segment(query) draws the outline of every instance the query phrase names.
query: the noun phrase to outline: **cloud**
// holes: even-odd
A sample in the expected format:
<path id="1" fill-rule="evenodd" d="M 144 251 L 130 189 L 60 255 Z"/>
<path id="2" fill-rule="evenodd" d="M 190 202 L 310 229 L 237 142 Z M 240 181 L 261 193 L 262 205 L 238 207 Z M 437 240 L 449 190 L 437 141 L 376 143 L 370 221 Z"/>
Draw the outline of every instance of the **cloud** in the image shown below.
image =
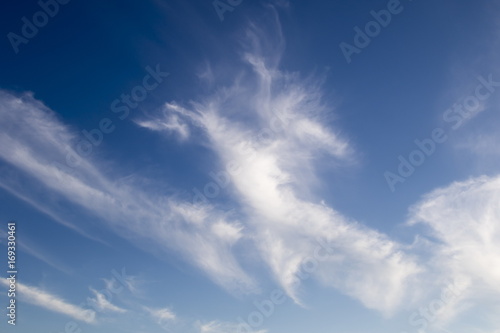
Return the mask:
<path id="1" fill-rule="evenodd" d="M 45 291 L 38 289 L 38 288 L 26 285 L 17 281 L 16 284 L 16 288 L 23 300 L 29 303 L 43 308 L 47 310 L 63 314 L 73 318 L 73 319 L 92 324 L 96 322 L 95 317 L 95 312 L 91 310 L 85 309 L 68 303 L 62 299 Z M 0 283 L 6 287 L 10 286 L 7 278 L 1 278 Z"/>
<path id="2" fill-rule="evenodd" d="M 498 144 L 500 136 L 497 132 L 498 131 L 486 132 L 484 130 L 478 134 L 472 134 L 467 137 L 462 139 L 456 144 L 456 148 L 465 150 L 472 155 L 476 159 L 498 159 L 500 156 L 500 148 Z"/>
<path id="3" fill-rule="evenodd" d="M 115 305 L 110 302 L 106 297 L 106 296 L 91 288 L 89 289 L 94 293 L 95 297 L 96 298 L 88 298 L 88 302 L 87 303 L 93 307 L 95 309 L 100 312 L 109 312 L 124 313 L 128 311 Z"/>
<path id="4" fill-rule="evenodd" d="M 204 133 L 206 143 L 216 153 L 221 165 L 234 164 L 237 170 L 229 175 L 236 213 L 219 211 L 213 203 L 191 203 L 146 192 L 136 185 L 116 181 L 100 172 L 96 158 L 82 158 L 76 172 L 70 168 L 57 168 L 52 161 L 64 163 L 66 157 L 77 154 L 73 147 L 78 137 L 42 104 L 30 95 L 16 97 L 6 93 L 1 94 L 0 124 L 6 145 L 0 148 L 0 158 L 36 180 L 41 187 L 63 197 L 97 217 L 122 236 L 145 248 L 153 245 L 155 252 L 179 251 L 184 258 L 205 272 L 214 282 L 231 291 L 251 292 L 257 290 L 257 283 L 242 267 L 234 249 L 242 240 L 258 253 L 273 277 L 296 302 L 300 304 L 298 276 L 303 262 L 313 252 L 319 238 L 334 244 L 336 255 L 323 263 L 315 274 L 322 282 L 358 299 L 368 307 L 389 313 L 395 309 L 407 292 L 405 287 L 410 279 L 421 270 L 413 258 L 402 251 L 402 246 L 384 235 L 357 224 L 329 207 L 316 203 L 321 200 L 313 195 L 317 165 L 331 162 L 340 167 L 355 164 L 355 150 L 346 138 L 335 128 L 329 115 L 332 111 L 322 100 L 321 84 L 312 78 L 305 79 L 296 74 L 279 70 L 279 62 L 284 43 L 279 27 L 270 41 L 254 24 L 246 33 L 254 48 L 242 54 L 244 72 L 238 77 L 245 77 L 232 86 L 217 91 L 186 107 L 174 102 L 168 103 L 157 118 L 137 122 L 150 129 L 190 133 L 186 126 L 195 127 Z M 249 118 L 244 121 L 239 117 L 244 110 Z M 178 126 L 172 127 L 172 115 L 176 116 Z"/>
<path id="5" fill-rule="evenodd" d="M 128 289 L 128 291 L 134 295 L 140 295 L 141 293 L 140 286 L 141 282 L 139 280 L 136 276 L 130 276 L 125 274 L 125 270 L 126 269 L 122 268 L 121 276 L 118 280 L 115 278 L 108 279 L 104 278 L 102 279 L 104 282 L 107 290 L 117 290 L 115 289 L 121 290 L 122 286 Z M 118 272 L 116 276 L 118 276 Z"/>
<path id="6" fill-rule="evenodd" d="M 169 322 L 174 321 L 177 319 L 177 315 L 169 308 L 164 308 L 154 309 L 156 308 L 143 307 L 146 312 L 148 312 L 150 316 L 156 320 L 158 324 L 164 324 L 165 322 Z"/>
<path id="7" fill-rule="evenodd" d="M 190 135 L 189 127 L 186 123 L 182 118 L 183 114 L 179 111 L 182 111 L 167 103 L 162 111 L 163 117 L 163 121 L 159 122 L 152 120 L 135 120 L 136 124 L 140 126 L 151 130 L 160 131 L 166 131 L 172 133 L 176 133 L 181 140 L 186 140 Z"/>
<path id="8" fill-rule="evenodd" d="M 64 265 L 66 264 L 60 263 L 57 259 L 50 255 L 48 255 L 41 249 L 37 246 L 30 242 L 25 238 L 22 240 L 17 240 L 17 244 L 22 250 L 36 258 L 46 263 L 56 269 L 67 274 L 71 274 L 72 270 Z"/>
<path id="9" fill-rule="evenodd" d="M 461 182 L 456 182 L 447 187 L 438 189 L 424 196 L 423 200 L 414 206 L 411 210 L 410 224 L 422 223 L 430 227 L 433 236 L 440 240 L 442 244 L 438 253 L 443 260 L 442 265 L 455 274 L 464 274 L 484 283 L 494 290 L 500 293 L 500 227 L 497 223 L 500 219 L 500 177 L 488 177 L 484 176 Z M 453 261 L 447 261 L 450 257 Z"/>
<path id="10" fill-rule="evenodd" d="M 69 215 L 68 208 L 50 197 L 68 201 L 107 224 L 112 229 L 122 236 L 145 248 L 150 248 L 154 244 L 154 252 L 180 251 L 184 258 L 201 269 L 217 283 L 230 290 L 255 290 L 255 283 L 242 269 L 230 249 L 239 236 L 237 231 L 240 227 L 237 221 L 233 222 L 229 214 L 219 212 L 209 205 L 196 204 L 145 192 L 135 185 L 105 176 L 99 168 L 97 160 L 79 156 L 73 147 L 77 141 L 77 135 L 60 121 L 55 114 L 30 94 L 25 94 L 18 97 L 6 92 L 0 92 L 0 138 L 4 144 L 0 148 L 0 158 L 6 162 L 3 166 L 10 171 L 0 176 L 0 184 L 13 194 L 20 197 L 45 213 L 47 207 L 58 207 L 57 222 L 65 223 L 64 212 Z M 75 230 L 85 230 L 93 227 L 86 219 L 85 223 L 73 219 L 74 223 L 64 224 Z M 67 166 L 67 159 L 73 162 L 80 161 L 76 167 Z M 46 196 L 48 190 L 52 195 Z M 90 233 L 82 231 L 82 235 Z"/>
<path id="11" fill-rule="evenodd" d="M 217 155 L 222 172 L 230 178 L 228 191 L 235 197 L 235 206 L 240 207 L 244 214 L 242 234 L 251 238 L 274 278 L 297 303 L 301 303 L 300 292 L 301 272 L 320 241 L 330 244 L 333 255 L 322 261 L 312 273 L 324 285 L 333 287 L 358 300 L 366 307 L 390 315 L 403 308 L 410 309 L 435 298 L 450 281 L 461 281 L 462 289 L 460 295 L 441 312 L 437 325 L 450 322 L 471 308 L 471 301 L 479 306 L 489 292 L 498 290 L 499 263 L 500 253 L 497 227 L 499 202 L 496 180 L 479 178 L 433 192 L 412 208 L 410 219 L 412 225 L 418 221 L 431 227 L 431 237 L 418 236 L 415 244 L 411 246 L 400 243 L 383 234 L 358 223 L 320 202 L 321 198 L 314 196 L 316 166 L 326 163 L 333 163 L 338 169 L 356 162 L 356 151 L 349 141 L 326 115 L 333 111 L 323 104 L 320 83 L 311 78 L 303 79 L 298 74 L 283 72 L 279 67 L 281 47 L 273 48 L 268 44 L 283 45 L 280 32 L 269 41 L 268 35 L 252 25 L 245 33 L 251 46 L 242 56 L 243 64 L 233 85 L 218 90 L 186 105 L 170 101 L 165 107 L 182 115 L 185 122 L 202 129 L 210 147 Z M 206 330 L 219 328 L 217 321 L 204 325 Z M 160 114 L 153 122 L 160 124 L 169 120 Z M 488 149 L 494 148 L 489 140 Z"/>
<path id="12" fill-rule="evenodd" d="M 235 82 L 206 94 L 189 103 L 170 101 L 156 115 L 135 121 L 145 129 L 179 135 L 183 140 L 197 142 L 211 149 L 217 159 L 218 173 L 228 180 L 227 190 L 231 195 L 230 212 L 217 209 L 217 200 L 193 203 L 149 192 L 135 184 L 115 180 L 102 172 L 97 159 L 82 158 L 77 172 L 56 167 L 50 162 L 76 153 L 73 147 L 77 136 L 41 103 L 29 95 L 17 97 L 4 92 L 0 94 L 0 139 L 8 144 L 0 147 L 0 158 L 37 181 L 40 187 L 69 200 L 106 223 L 112 230 L 140 246 L 161 253 L 180 253 L 184 259 L 200 269 L 217 284 L 231 291 L 240 290 L 251 292 L 257 289 L 258 281 L 245 270 L 236 247 L 241 246 L 252 252 L 269 274 L 297 304 L 301 304 L 301 273 L 320 243 L 327 244 L 331 252 L 310 273 L 320 282 L 356 299 L 366 307 L 390 316 L 402 307 L 408 308 L 433 298 L 447 280 L 461 279 L 466 286 L 456 303 L 450 303 L 441 321 L 450 321 L 464 310 L 464 302 L 479 303 L 493 294 L 497 296 L 500 276 L 498 257 L 499 183 L 498 178 L 481 177 L 433 191 L 411 209 L 409 225 L 425 224 L 433 237 L 419 236 L 413 245 L 405 245 L 346 216 L 325 204 L 318 194 L 317 169 L 326 164 L 333 166 L 332 172 L 340 172 L 358 162 L 356 147 L 340 129 L 332 116 L 335 112 L 323 98 L 321 80 L 284 71 L 279 66 L 284 43 L 279 22 L 275 15 L 272 37 L 254 24 L 245 33 L 245 50 L 241 55 L 241 66 L 234 72 Z M 230 331 L 235 327 L 223 322 L 213 321 L 199 326 L 203 332 Z M 177 317 L 170 309 L 146 309 L 155 320 L 172 321 Z M 21 194 L 40 207 L 41 198 L 25 188 Z M 217 86 L 217 66 L 210 66 L 212 85 Z M 0 184 L 9 182 L 5 177 L 0 177 Z"/>
<path id="13" fill-rule="evenodd" d="M 321 84 L 312 78 L 302 79 L 298 74 L 281 71 L 279 65 L 282 47 L 269 50 L 268 45 L 284 45 L 280 32 L 270 41 L 258 27 L 251 25 L 245 34 L 253 48 L 242 55 L 243 67 L 250 69 L 234 76 L 241 78 L 234 85 L 219 90 L 186 107 L 172 102 L 166 106 L 180 113 L 193 125 L 203 130 L 213 151 L 217 154 L 221 166 L 232 165 L 236 171 L 224 171 L 230 182 L 236 203 L 245 213 L 244 227 L 274 278 L 297 303 L 301 303 L 299 294 L 301 264 L 314 252 L 318 239 L 334 244 L 335 256 L 321 263 L 321 268 L 314 273 L 320 280 L 363 302 L 367 307 L 390 313 L 394 311 L 406 295 L 408 281 L 422 270 L 412 257 L 404 253 L 402 246 L 383 235 L 360 225 L 319 202 L 319 198 L 307 194 L 314 192 L 313 184 L 318 164 L 335 162 L 337 166 L 348 166 L 355 162 L 355 150 L 333 125 L 326 126 L 327 115 L 333 111 L 322 102 Z M 161 115 L 153 121 L 160 127 L 169 120 Z M 245 112 L 244 120 L 234 114 Z"/>
<path id="14" fill-rule="evenodd" d="M 437 239 L 429 265 L 430 270 L 440 279 L 458 279 L 462 281 L 464 291 L 461 295 L 461 302 L 456 304 L 456 308 L 449 308 L 448 318 L 455 318 L 461 311 L 460 306 L 468 302 L 470 307 L 482 306 L 494 299 L 498 299 L 500 292 L 500 226 L 498 222 L 500 218 L 500 176 L 490 177 L 483 176 L 459 182 L 455 182 L 449 186 L 437 189 L 424 196 L 422 200 L 412 207 L 409 224 L 422 224 L 428 226 L 432 237 Z"/>
<path id="15" fill-rule="evenodd" d="M 200 333 L 229 333 L 242 331 L 238 323 L 233 323 L 220 321 L 216 321 L 205 322 L 207 323 L 198 322 L 197 324 Z M 266 333 L 268 330 L 262 329 L 260 330 L 253 330 L 254 333 Z"/>

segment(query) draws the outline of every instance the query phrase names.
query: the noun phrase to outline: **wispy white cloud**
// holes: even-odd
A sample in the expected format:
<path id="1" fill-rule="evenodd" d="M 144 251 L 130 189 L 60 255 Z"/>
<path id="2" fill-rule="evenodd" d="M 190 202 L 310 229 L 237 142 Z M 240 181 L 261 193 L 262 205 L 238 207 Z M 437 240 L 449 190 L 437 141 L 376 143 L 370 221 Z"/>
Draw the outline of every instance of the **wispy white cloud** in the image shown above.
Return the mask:
<path id="1" fill-rule="evenodd" d="M 26 285 L 17 281 L 16 284 L 16 288 L 22 298 L 22 300 L 34 305 L 41 307 L 47 310 L 63 314 L 68 316 L 74 319 L 88 323 L 96 323 L 95 315 L 94 311 L 82 308 L 69 303 L 55 295 L 51 294 L 48 292 L 35 287 Z M 1 278 L 0 283 L 6 287 L 8 287 L 9 283 L 7 278 Z"/>
<path id="2" fill-rule="evenodd" d="M 88 304 L 89 304 L 98 311 L 101 312 L 108 312 L 123 313 L 128 311 L 124 309 L 117 306 L 113 304 L 107 299 L 105 295 L 91 288 L 90 289 L 95 296 L 94 298 L 89 298 L 88 300 Z"/>
<path id="3" fill-rule="evenodd" d="M 238 323 L 225 322 L 221 321 L 211 321 L 206 323 L 198 322 L 197 325 L 200 333 L 225 333 L 240 332 L 241 330 Z M 260 330 L 253 330 L 254 333 L 266 333 L 268 330 L 262 329 Z"/>
<path id="4" fill-rule="evenodd" d="M 183 123 L 181 118 L 175 114 L 165 114 L 165 121 L 161 122 L 151 121 L 146 120 L 142 121 L 137 121 L 137 125 L 153 130 L 164 130 L 170 132 L 177 133 L 182 140 L 184 140 L 188 138 L 190 134 L 189 128 L 188 128 L 187 124 Z M 167 110 L 164 111 L 167 112 Z"/>
<path id="5" fill-rule="evenodd" d="M 456 182 L 447 187 L 438 189 L 426 195 L 422 201 L 413 207 L 410 223 L 423 223 L 431 227 L 432 232 L 443 244 L 439 253 L 444 259 L 451 258 L 455 260 L 441 263 L 451 271 L 464 274 L 480 280 L 500 293 L 500 227 L 497 223 L 500 219 L 500 177 L 491 178 L 484 176 L 461 182 Z"/>
<path id="6" fill-rule="evenodd" d="M 456 182 L 446 187 L 435 190 L 428 194 L 417 204 L 411 209 L 410 224 L 423 224 L 429 226 L 432 236 L 439 241 L 435 246 L 429 266 L 432 273 L 443 279 L 460 279 L 464 285 L 464 291 L 460 295 L 461 303 L 457 302 L 454 307 L 450 307 L 447 316 L 448 321 L 456 316 L 463 310 L 461 306 L 466 302 L 470 307 L 481 306 L 491 297 L 498 298 L 500 291 L 500 224 L 500 177 L 488 177 L 484 176 L 460 182 Z"/>
<path id="7" fill-rule="evenodd" d="M 192 103 L 190 107 L 183 107 L 170 102 L 169 109 L 182 110 L 183 115 L 195 125 L 203 128 L 212 148 L 218 155 L 221 165 L 233 164 L 238 166 L 238 172 L 231 173 L 231 184 L 239 205 L 243 205 L 246 216 L 246 225 L 262 259 L 268 266 L 276 280 L 296 302 L 301 303 L 298 294 L 300 264 L 313 253 L 319 238 L 334 244 L 336 256 L 322 263 L 316 274 L 321 280 L 362 301 L 366 306 L 388 313 L 394 311 L 405 295 L 408 280 L 421 270 L 413 259 L 404 253 L 402 246 L 383 235 L 359 225 L 319 202 L 319 198 L 307 195 L 311 190 L 311 179 L 318 164 L 333 160 L 338 165 L 351 165 L 355 159 L 355 152 L 348 140 L 340 135 L 339 131 L 325 125 L 326 115 L 331 112 L 322 101 L 321 85 L 312 79 L 302 79 L 296 74 L 279 71 L 279 63 L 282 47 L 273 48 L 271 53 L 266 45 L 284 45 L 280 32 L 273 37 L 272 44 L 258 27 L 253 26 L 245 32 L 253 48 L 242 56 L 251 70 L 240 75 L 241 79 L 234 85 L 203 98 L 203 102 Z M 245 110 L 246 116 L 244 122 L 234 117 L 234 110 Z M 167 122 L 165 118 L 159 117 L 154 123 Z"/>
<path id="8" fill-rule="evenodd" d="M 250 235 L 261 256 L 277 281 L 295 301 L 299 303 L 300 266 L 313 252 L 319 238 L 331 244 L 334 254 L 322 262 L 314 273 L 323 284 L 332 286 L 360 301 L 367 307 L 390 315 L 402 307 L 409 309 L 433 298 L 450 279 L 460 279 L 464 285 L 461 294 L 444 309 L 435 325 L 445 325 L 470 308 L 472 299 L 484 299 L 485 294 L 476 292 L 479 284 L 487 280 L 489 288 L 498 289 L 497 272 L 499 253 L 495 223 L 499 218 L 498 191 L 489 191 L 496 181 L 476 179 L 470 182 L 478 187 L 476 192 L 463 182 L 430 194 L 412 209 L 411 222 L 422 221 L 431 226 L 434 234 L 444 245 L 426 238 L 412 247 L 401 244 L 380 233 L 359 224 L 324 204 L 316 204 L 321 200 L 310 194 L 316 166 L 333 159 L 336 165 L 350 165 L 355 159 L 356 153 L 349 141 L 330 125 L 325 127 L 324 114 L 331 111 L 321 103 L 321 88 L 310 79 L 301 79 L 298 75 L 284 72 L 279 69 L 279 48 L 265 47 L 270 40 L 253 25 L 246 33 L 253 47 L 242 57 L 252 71 L 240 73 L 234 85 L 218 91 L 186 106 L 170 102 L 166 108 L 179 111 L 194 126 L 202 128 L 209 139 L 210 146 L 218 155 L 221 165 L 236 164 L 236 172 L 226 172 L 231 179 L 231 190 L 246 215 L 244 232 Z M 236 109 L 246 113 L 243 121 L 234 116 Z M 217 321 L 206 324 L 206 330 L 219 327 Z M 154 122 L 169 122 L 161 114 Z M 467 196 L 466 203 L 456 196 Z M 422 257 L 422 247 L 429 251 Z M 284 44 L 273 39 L 276 45 Z"/>
<path id="9" fill-rule="evenodd" d="M 65 164 L 67 156 L 78 156 L 72 147 L 75 137 L 70 129 L 62 124 L 52 111 L 28 94 L 17 97 L 2 91 L 0 95 L 0 137 L 4 143 L 0 148 L 0 158 L 7 162 L 6 166 L 17 170 L 16 175 L 17 187 L 4 186 L 4 188 L 24 197 L 37 208 L 43 209 L 44 205 L 39 204 L 47 197 L 44 193 L 35 189 L 43 188 L 81 207 L 91 215 L 96 216 L 121 235 L 129 239 L 133 239 L 136 244 L 153 244 L 161 251 L 179 250 L 184 257 L 207 273 L 214 281 L 228 289 L 254 289 L 254 282 L 241 268 L 230 249 L 238 236 L 239 224 L 231 221 L 228 214 L 214 210 L 211 206 L 180 202 L 174 198 L 160 197 L 146 193 L 134 185 L 106 177 L 98 168 L 92 159 L 80 157 L 80 165 L 76 168 L 67 167 L 63 168 L 57 166 L 54 161 Z M 3 173 L 0 177 L 0 183 L 9 185 L 13 180 Z M 88 227 L 77 222 L 69 225 L 76 230 Z M 30 188 L 21 186 L 27 177 L 31 177 Z"/>
<path id="10" fill-rule="evenodd" d="M 25 202 L 40 212 L 51 218 L 53 220 L 88 238 L 106 245 L 106 243 L 94 235 L 92 235 L 73 223 L 67 222 L 69 221 L 62 216 L 61 212 L 53 208 L 53 204 L 46 201 L 42 195 L 34 195 L 41 189 L 37 186 L 32 186 L 30 191 L 26 191 L 26 187 L 23 181 L 25 180 L 15 169 L 7 167 L 1 167 L 0 187 L 19 199 Z"/>
<path id="11" fill-rule="evenodd" d="M 46 263 L 56 269 L 67 274 L 71 274 L 72 270 L 53 256 L 46 254 L 42 249 L 30 242 L 26 240 L 26 237 L 23 237 L 24 239 L 16 241 L 19 248 L 28 253 L 34 257 Z"/>
<path id="12" fill-rule="evenodd" d="M 120 290 L 124 287 L 132 294 L 137 296 L 141 294 L 140 284 L 141 286 L 142 282 L 135 276 L 126 275 L 124 269 L 122 269 L 121 276 L 119 276 L 119 280 L 117 282 L 116 276 L 121 273 L 117 273 L 113 278 L 109 279 L 103 278 L 105 285 L 107 290 L 115 290 L 119 289 Z"/>
<path id="13" fill-rule="evenodd" d="M 253 24 L 245 33 L 248 47 L 242 55 L 242 70 L 235 73 L 235 84 L 220 89 L 186 105 L 176 102 L 167 103 L 157 116 L 143 120 L 137 120 L 137 124 L 150 130 L 172 132 L 187 140 L 198 140 L 213 150 L 221 166 L 234 165 L 235 172 L 227 172 L 233 201 L 230 205 L 237 213 L 219 211 L 214 203 L 196 204 L 150 193 L 132 184 L 115 181 L 98 169 L 98 161 L 83 158 L 77 174 L 52 167 L 51 160 L 64 160 L 68 151 L 74 153 L 71 147 L 75 137 L 47 108 L 30 96 L 17 97 L 1 93 L 0 123 L 4 145 L 0 149 L 0 158 L 35 179 L 47 189 L 62 196 L 106 222 L 116 232 L 142 246 L 146 244 L 156 251 L 179 251 L 185 259 L 200 268 L 216 283 L 230 290 L 241 289 L 252 292 L 257 286 L 255 279 L 243 269 L 234 247 L 243 243 L 256 252 L 272 277 L 296 302 L 300 303 L 300 272 L 302 263 L 313 254 L 320 241 L 331 245 L 332 254 L 322 261 L 313 274 L 320 282 L 358 300 L 365 306 L 389 315 L 403 306 L 410 307 L 431 297 L 447 279 L 462 278 L 468 286 L 455 303 L 451 303 L 442 317 L 442 322 L 451 320 L 464 310 L 463 302 L 478 302 L 492 292 L 496 295 L 500 282 L 498 238 L 499 202 L 499 179 L 482 177 L 431 192 L 411 210 L 410 224 L 425 223 L 439 242 L 423 237 L 411 247 L 360 224 L 323 203 L 315 193 L 317 168 L 325 162 L 336 166 L 335 172 L 356 163 L 356 149 L 347 136 L 342 134 L 330 115 L 335 112 L 323 102 L 320 81 L 280 70 L 279 63 L 284 44 L 279 24 L 276 20 L 275 35 L 269 38 Z M 203 332 L 232 331 L 232 324 L 214 321 L 199 325 Z M 170 309 L 146 309 L 155 320 L 172 321 L 177 317 Z M 211 71 L 210 80 L 216 82 L 218 74 Z M 427 255 L 417 254 L 425 245 Z M 203 131 L 202 139 L 192 133 Z"/>
<path id="14" fill-rule="evenodd" d="M 164 324 L 165 322 L 169 322 L 174 321 L 177 319 L 177 315 L 169 308 L 157 308 L 143 307 L 146 312 L 159 324 Z"/>
<path id="15" fill-rule="evenodd" d="M 465 150 L 469 153 L 476 158 L 485 159 L 491 158 L 498 159 L 500 156 L 500 147 L 497 142 L 500 142 L 500 134 L 496 131 L 492 132 L 489 132 L 477 134 L 472 134 L 463 139 L 456 144 L 456 148 Z"/>
<path id="16" fill-rule="evenodd" d="M 289 296 L 299 302 L 297 277 L 301 264 L 314 250 L 318 238 L 335 244 L 336 256 L 323 264 L 316 275 L 325 283 L 361 300 L 366 306 L 389 313 L 394 310 L 404 296 L 406 281 L 421 270 L 414 260 L 403 252 L 400 245 L 383 235 L 354 223 L 331 208 L 315 203 L 321 200 L 311 195 L 311 179 L 318 164 L 328 160 L 349 166 L 355 159 L 354 150 L 348 140 L 324 123 L 330 111 L 322 101 L 320 84 L 311 79 L 301 79 L 297 74 L 282 72 L 278 68 L 283 42 L 280 29 L 272 42 L 266 40 L 255 25 L 246 34 L 255 47 L 242 56 L 248 67 L 247 78 L 227 89 L 223 89 L 186 108 L 174 103 L 166 104 L 166 111 L 153 121 L 137 122 L 150 129 L 172 131 L 171 115 L 175 113 L 184 124 L 190 123 L 204 130 L 211 148 L 217 153 L 222 165 L 232 162 L 238 165 L 239 171 L 231 175 L 231 187 L 235 194 L 235 206 L 243 208 L 239 215 L 245 218 L 237 221 L 231 213 L 220 212 L 209 204 L 195 204 L 162 197 L 155 197 L 134 186 L 116 182 L 104 176 L 90 159 L 82 159 L 78 175 L 53 167 L 46 156 L 61 160 L 68 151 L 74 153 L 71 147 L 74 136 L 47 108 L 29 96 L 18 98 L 4 93 L 2 97 L 7 107 L 1 109 L 5 127 L 13 123 L 21 131 L 6 131 L 3 135 L 8 145 L 0 151 L 0 157 L 25 172 L 56 193 L 62 195 L 108 223 L 118 233 L 139 243 L 152 242 L 160 250 L 179 250 L 186 258 L 204 271 L 218 284 L 229 289 L 253 290 L 257 285 L 242 268 L 231 248 L 243 237 L 251 240 L 276 281 L 286 290 Z M 247 110 L 251 123 L 238 121 L 235 110 Z M 276 46 L 270 53 L 260 42 Z M 12 113 L 19 114 L 18 118 L 10 119 Z"/>

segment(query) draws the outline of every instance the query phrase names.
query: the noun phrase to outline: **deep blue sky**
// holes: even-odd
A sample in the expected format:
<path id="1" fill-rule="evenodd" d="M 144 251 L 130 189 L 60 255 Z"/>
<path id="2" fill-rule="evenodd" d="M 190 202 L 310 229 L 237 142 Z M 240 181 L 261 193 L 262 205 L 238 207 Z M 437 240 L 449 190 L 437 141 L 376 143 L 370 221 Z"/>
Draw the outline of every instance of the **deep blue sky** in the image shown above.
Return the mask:
<path id="1" fill-rule="evenodd" d="M 416 332 L 425 325 L 428 332 L 463 332 L 498 333 L 498 295 L 500 254 L 499 111 L 499 7 L 496 1 L 273 1 L 72 1 L 58 5 L 58 12 L 26 42 L 13 47 L 8 33 L 22 35 L 24 16 L 30 23 L 42 8 L 36 0 L 5 4 L 0 16 L 0 188 L 0 257 L 6 257 L 6 223 L 17 220 L 19 281 L 17 326 L 7 324 L 6 315 L 0 322 L 1 332 L 63 332 L 66 324 L 74 321 L 83 332 L 246 332 L 240 317 L 257 332 Z M 364 48 L 356 44 L 356 32 L 374 20 L 372 12 L 388 12 L 400 8 Z M 273 290 L 283 295 L 284 304 L 275 304 L 269 316 L 253 302 L 269 305 Z M 358 48 L 348 62 L 342 51 L 342 42 Z M 145 92 L 144 98 L 127 106 L 124 95 Z M 331 242 L 329 256 L 320 260 L 324 242 Z M 436 305 L 432 320 L 418 312 Z M 85 131 L 93 133 L 98 144 L 85 143 Z M 426 155 L 414 140 L 432 145 Z M 68 164 L 67 155 L 80 157 L 78 166 Z M 8 299 L 2 282 L 0 302 L 7 305 Z M 450 299 L 442 299 L 453 284 L 458 284 Z M 430 142 L 437 130 L 443 142 Z M 104 134 L 103 121 L 113 129 Z M 81 144 L 92 150 L 85 157 Z M 420 155 L 419 166 L 409 166 Z M 403 163 L 413 169 L 405 175 Z M 228 163 L 239 170 L 231 173 Z"/>

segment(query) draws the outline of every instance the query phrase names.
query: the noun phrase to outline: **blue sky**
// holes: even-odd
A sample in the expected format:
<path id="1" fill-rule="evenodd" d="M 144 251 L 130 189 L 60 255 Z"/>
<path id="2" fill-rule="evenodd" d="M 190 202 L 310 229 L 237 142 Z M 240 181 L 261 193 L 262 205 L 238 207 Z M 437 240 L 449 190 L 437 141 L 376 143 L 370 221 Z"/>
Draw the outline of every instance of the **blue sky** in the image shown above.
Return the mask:
<path id="1" fill-rule="evenodd" d="M 283 1 L 65 1 L 45 0 L 6 4 L 1 14 L 0 73 L 0 250 L 7 261 L 7 221 L 17 220 L 17 322 L 15 327 L 0 319 L 1 332 L 121 332 L 278 333 L 282 332 L 375 333 L 451 332 L 500 333 L 500 233 L 500 68 L 498 58 L 500 47 L 499 3 L 495 1 Z M 0 303 L 6 308 L 8 284 L 0 279 Z M 7 265 L 3 264 L 0 277 L 6 277 Z"/>

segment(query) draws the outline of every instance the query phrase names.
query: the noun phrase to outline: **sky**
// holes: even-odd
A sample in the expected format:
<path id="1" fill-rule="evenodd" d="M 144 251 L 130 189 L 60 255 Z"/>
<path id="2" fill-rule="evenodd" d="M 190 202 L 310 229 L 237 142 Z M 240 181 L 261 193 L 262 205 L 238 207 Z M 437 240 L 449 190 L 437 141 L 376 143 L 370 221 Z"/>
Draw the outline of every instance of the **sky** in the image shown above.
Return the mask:
<path id="1" fill-rule="evenodd" d="M 5 3 L 1 12 L 0 73 L 0 276 L 1 332 L 100 333 L 128 332 L 141 333 L 388 333 L 500 333 L 500 62 L 500 2 L 481 0 L 298 1 L 290 0 L 156 0 L 134 1 L 25 0 Z M 9 296 L 8 222 L 16 225 L 16 296 Z M 16 299 L 16 324 L 9 323 L 8 306 Z"/>

